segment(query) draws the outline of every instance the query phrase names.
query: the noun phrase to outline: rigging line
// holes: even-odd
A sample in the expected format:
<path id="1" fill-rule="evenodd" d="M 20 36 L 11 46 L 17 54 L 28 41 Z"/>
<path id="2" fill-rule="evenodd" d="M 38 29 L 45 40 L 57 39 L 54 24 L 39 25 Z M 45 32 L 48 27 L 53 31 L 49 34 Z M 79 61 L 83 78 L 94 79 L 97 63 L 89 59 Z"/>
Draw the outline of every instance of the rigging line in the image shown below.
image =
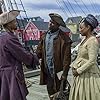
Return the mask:
<path id="1" fill-rule="evenodd" d="M 25 15 L 29 22 L 29 19 L 27 14 L 25 10 L 25 8 L 22 2 L 22 0 L 20 0 L 22 6 L 25 13 Z"/>
<path id="2" fill-rule="evenodd" d="M 57 0 L 56 0 L 57 4 L 59 7 L 62 12 L 63 10 L 63 12 L 68 18 L 68 15 L 64 9 L 65 8 L 61 7 L 60 2 Z"/>
<path id="3" fill-rule="evenodd" d="M 92 1 L 97 13 L 100 13 L 99 8 L 98 10 L 97 6 L 94 5 L 97 3 L 93 2 L 93 0 L 90 1 Z"/>
<path id="4" fill-rule="evenodd" d="M 60 1 L 58 0 L 55 1 L 59 4 L 58 5 L 60 8 L 64 13 L 68 18 L 68 15 L 64 8 L 60 5 Z"/>
<path id="5" fill-rule="evenodd" d="M 6 0 L 5 1 L 7 5 L 8 10 L 10 11 L 11 10 L 9 6 L 9 2 L 11 1 Z M 10 6 L 11 6 L 11 5 L 10 4 Z"/>
<path id="6" fill-rule="evenodd" d="M 7 5 L 6 2 L 8 1 L 4 0 L 6 1 L 2 0 L 2 5 L 1 5 L 3 12 L 6 11 L 7 11 L 6 6 Z"/>
<path id="7" fill-rule="evenodd" d="M 7 3 L 10 3 L 11 8 L 11 9 L 10 9 L 9 9 L 9 11 L 14 9 L 12 4 L 11 0 L 9 0 L 9 2 Z M 20 26 L 17 20 L 16 20 L 18 24 L 19 29 L 20 27 Z M 9 6 L 9 4 L 8 6 L 9 8 L 10 8 L 10 7 Z"/>
<path id="8" fill-rule="evenodd" d="M 21 14 L 19 14 L 20 18 L 21 18 L 21 22 L 23 26 L 24 29 L 25 27 L 25 26 L 23 22 L 23 20 Z M 19 10 L 16 0 L 13 0 L 17 9 L 18 10 Z M 17 22 L 19 25 L 18 21 Z M 11 3 L 12 5 L 12 2 Z"/>
<path id="9" fill-rule="evenodd" d="M 62 0 L 62 1 L 65 6 L 72 17 L 73 17 L 73 16 L 70 10 L 64 1 Z"/>
<path id="10" fill-rule="evenodd" d="M 80 6 L 76 0 L 74 0 L 75 2 L 84 14 L 86 15 L 86 14 L 82 8 Z"/>
<path id="11" fill-rule="evenodd" d="M 91 1 L 93 0 L 89 0 L 89 1 L 91 4 L 92 8 L 96 14 L 96 11 L 95 7 L 92 3 Z"/>
<path id="12" fill-rule="evenodd" d="M 64 1 L 62 0 L 62 1 L 65 6 L 72 17 L 73 17 L 73 16 L 70 10 Z"/>
<path id="13" fill-rule="evenodd" d="M 69 4 L 74 12 L 76 16 L 78 16 L 76 12 L 69 1 L 70 0 L 67 0 Z M 64 1 L 65 0 L 63 0 L 63 1 Z"/>
<path id="14" fill-rule="evenodd" d="M 83 4 L 87 10 L 89 12 L 90 12 L 88 8 L 83 1 L 84 0 L 81 0 Z"/>

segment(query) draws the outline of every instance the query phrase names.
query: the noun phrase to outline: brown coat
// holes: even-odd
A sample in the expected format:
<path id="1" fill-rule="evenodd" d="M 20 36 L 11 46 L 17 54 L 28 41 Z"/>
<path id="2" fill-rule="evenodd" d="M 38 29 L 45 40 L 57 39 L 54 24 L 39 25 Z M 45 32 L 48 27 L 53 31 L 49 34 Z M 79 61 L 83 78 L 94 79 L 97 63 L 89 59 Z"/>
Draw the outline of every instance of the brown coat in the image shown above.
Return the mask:
<path id="1" fill-rule="evenodd" d="M 64 33 L 61 31 L 59 31 L 59 33 L 57 37 L 55 38 L 53 43 L 55 44 L 53 44 L 54 50 L 53 48 L 54 52 L 54 67 L 55 73 L 60 72 L 62 70 L 63 70 L 63 74 L 66 75 L 68 74 L 69 66 L 71 62 L 71 41 L 69 37 Z M 46 79 L 47 81 L 46 76 L 47 76 L 46 73 L 47 73 L 46 69 L 46 65 L 45 52 L 45 39 L 46 35 L 45 33 L 42 37 L 40 42 L 37 48 L 37 53 L 39 58 L 42 58 L 41 67 L 40 82 L 41 86 L 42 85 L 46 84 Z"/>

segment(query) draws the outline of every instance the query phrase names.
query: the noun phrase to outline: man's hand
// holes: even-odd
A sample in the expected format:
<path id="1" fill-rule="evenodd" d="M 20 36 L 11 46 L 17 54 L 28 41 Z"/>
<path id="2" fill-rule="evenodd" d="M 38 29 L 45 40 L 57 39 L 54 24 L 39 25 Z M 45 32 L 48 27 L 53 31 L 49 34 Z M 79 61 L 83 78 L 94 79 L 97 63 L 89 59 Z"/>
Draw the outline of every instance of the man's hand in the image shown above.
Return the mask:
<path id="1" fill-rule="evenodd" d="M 73 75 L 77 77 L 79 75 L 76 69 L 74 68 L 72 68 L 72 71 Z"/>
<path id="2" fill-rule="evenodd" d="M 68 78 L 66 76 L 62 75 L 61 76 L 61 80 L 66 80 Z"/>
<path id="3" fill-rule="evenodd" d="M 66 88 L 66 84 L 67 76 L 66 78 L 63 74 L 61 77 L 61 83 L 62 85 L 60 85 L 60 89 L 65 90 Z M 62 83 L 63 83 L 64 84 L 62 84 Z"/>

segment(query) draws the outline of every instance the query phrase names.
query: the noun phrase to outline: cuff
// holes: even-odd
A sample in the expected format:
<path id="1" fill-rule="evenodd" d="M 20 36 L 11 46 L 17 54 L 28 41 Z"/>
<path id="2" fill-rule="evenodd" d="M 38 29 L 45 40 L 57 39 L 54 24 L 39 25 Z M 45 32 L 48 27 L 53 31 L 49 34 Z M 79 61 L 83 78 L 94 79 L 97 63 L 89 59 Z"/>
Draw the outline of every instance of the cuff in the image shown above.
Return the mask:
<path id="1" fill-rule="evenodd" d="M 78 68 L 77 70 L 78 74 L 81 74 L 82 72 L 82 70 Z"/>

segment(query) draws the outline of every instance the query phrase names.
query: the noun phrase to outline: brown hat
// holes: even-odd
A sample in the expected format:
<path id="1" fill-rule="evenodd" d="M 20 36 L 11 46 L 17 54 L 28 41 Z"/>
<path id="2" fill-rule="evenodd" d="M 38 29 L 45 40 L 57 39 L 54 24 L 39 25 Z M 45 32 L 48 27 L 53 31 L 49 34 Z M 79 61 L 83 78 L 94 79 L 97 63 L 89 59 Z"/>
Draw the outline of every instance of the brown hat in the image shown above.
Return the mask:
<path id="1" fill-rule="evenodd" d="M 1 15 L 0 13 L 0 25 L 4 25 L 14 20 L 14 18 L 15 20 L 18 15 L 19 15 L 20 11 L 18 10 L 13 10 L 11 11 L 2 13 Z"/>
<path id="2" fill-rule="evenodd" d="M 65 22 L 64 22 L 62 17 L 58 14 L 54 13 L 50 13 L 49 15 L 52 20 L 56 22 L 60 25 L 64 27 L 66 27 L 66 26 Z"/>

